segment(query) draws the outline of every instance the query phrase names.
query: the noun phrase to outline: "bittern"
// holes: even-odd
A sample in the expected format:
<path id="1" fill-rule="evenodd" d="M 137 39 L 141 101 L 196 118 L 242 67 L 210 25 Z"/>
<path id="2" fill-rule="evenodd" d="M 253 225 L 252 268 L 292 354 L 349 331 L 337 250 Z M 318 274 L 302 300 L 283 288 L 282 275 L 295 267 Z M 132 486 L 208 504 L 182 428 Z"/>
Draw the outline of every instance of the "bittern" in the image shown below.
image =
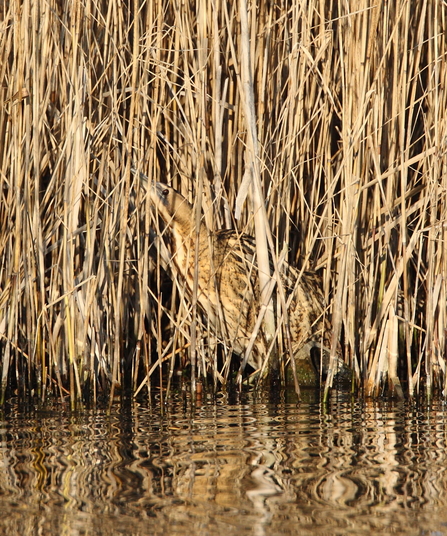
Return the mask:
<path id="1" fill-rule="evenodd" d="M 210 231 L 202 220 L 196 232 L 194 208 L 180 193 L 164 183 L 154 183 L 149 190 L 150 200 L 171 232 L 171 265 L 177 277 L 185 282 L 187 293 L 192 299 L 196 266 L 197 262 L 197 302 L 215 335 L 234 353 L 242 357 L 246 350 L 259 314 L 259 290 L 255 243 L 253 238 L 233 230 Z M 311 346 L 320 346 L 325 325 L 323 298 L 318 278 L 312 273 L 300 273 L 284 260 L 281 266 L 281 281 L 289 304 L 288 313 L 294 358 L 304 350 L 309 354 Z M 260 329 L 247 362 L 255 369 L 259 368 L 266 356 L 268 346 Z"/>

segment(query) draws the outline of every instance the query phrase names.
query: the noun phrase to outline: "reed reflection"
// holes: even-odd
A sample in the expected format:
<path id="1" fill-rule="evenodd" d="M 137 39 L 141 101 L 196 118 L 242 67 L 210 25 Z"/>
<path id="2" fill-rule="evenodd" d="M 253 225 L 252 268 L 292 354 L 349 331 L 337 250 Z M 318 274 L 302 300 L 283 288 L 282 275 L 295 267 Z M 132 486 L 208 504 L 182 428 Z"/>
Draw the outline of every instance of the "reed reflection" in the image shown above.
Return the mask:
<path id="1" fill-rule="evenodd" d="M 446 507 L 446 430 L 443 404 L 422 408 L 392 404 L 359 404 L 334 400 L 331 407 L 325 410 L 317 403 L 287 404 L 253 403 L 231 405 L 206 402 L 199 408 L 174 402 L 163 413 L 158 406 L 134 405 L 110 415 L 99 411 L 75 415 L 59 412 L 22 416 L 18 411 L 4 418 L 1 429 L 0 462 L 0 500 L 7 504 L 9 511 L 48 512 L 48 534 L 58 534 L 61 528 L 50 513 L 57 509 L 77 515 L 91 515 L 88 522 L 93 526 L 101 516 L 117 516 L 108 530 L 111 535 L 117 519 L 131 520 L 133 534 L 145 533 L 150 519 L 152 533 L 157 534 L 173 527 L 194 529 L 203 524 L 214 528 L 212 534 L 223 534 L 220 524 L 229 525 L 242 533 L 258 534 L 293 533 L 297 526 L 312 532 L 316 526 L 341 529 L 348 533 L 361 534 L 365 527 L 375 529 L 394 526 L 398 532 L 412 523 L 411 512 L 419 520 L 425 512 L 429 523 L 432 510 L 441 511 Z"/>
<path id="2" fill-rule="evenodd" d="M 339 506 L 354 506 L 358 508 L 373 508 L 381 511 L 405 508 L 444 506 L 446 500 L 444 492 L 446 483 L 445 472 L 446 459 L 445 420 L 443 408 L 420 412 L 416 409 L 373 404 L 355 408 L 348 420 L 349 408 L 345 407 L 342 411 L 324 419 L 322 428 L 320 457 L 323 462 L 316 470 L 306 488 L 310 496 L 316 500 Z"/>

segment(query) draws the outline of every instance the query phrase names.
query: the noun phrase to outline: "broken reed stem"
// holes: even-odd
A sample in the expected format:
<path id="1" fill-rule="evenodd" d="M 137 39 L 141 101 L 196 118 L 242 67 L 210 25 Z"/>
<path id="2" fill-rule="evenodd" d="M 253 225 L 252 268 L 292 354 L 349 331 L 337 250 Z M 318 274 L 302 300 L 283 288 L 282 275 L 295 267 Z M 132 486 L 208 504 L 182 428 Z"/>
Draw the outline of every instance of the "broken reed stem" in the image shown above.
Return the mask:
<path id="1" fill-rule="evenodd" d="M 13 394 L 61 395 L 69 389 L 73 404 L 89 392 L 92 400 L 113 395 L 115 389 L 149 385 L 156 371 L 162 383 L 169 372 L 160 365 L 168 347 L 173 367 L 184 367 L 190 361 L 191 325 L 196 323 L 197 379 L 210 373 L 217 383 L 228 378 L 231 351 L 218 360 L 218 340 L 187 299 L 181 279 L 170 283 L 169 260 L 156 254 L 150 232 L 158 228 L 142 188 L 129 177 L 133 162 L 153 181 L 169 182 L 199 207 L 210 230 L 235 226 L 257 238 L 259 267 L 268 279 L 265 261 L 270 251 L 278 259 L 286 244 L 288 261 L 300 268 L 318 267 L 334 331 L 333 354 L 341 337 L 345 362 L 354 370 L 357 383 L 373 396 L 387 388 L 401 396 L 446 390 L 447 380 L 445 359 L 447 200 L 447 124 L 445 8 L 436 0 L 386 2 L 372 8 L 363 0 L 354 5 L 328 2 L 269 4 L 211 2 L 185 3 L 180 10 L 160 1 L 105 4 L 92 0 L 68 7 L 59 0 L 13 3 L 0 1 L 0 316 L 1 402 Z M 244 173 L 254 165 L 258 197 L 242 205 Z M 277 306 L 271 334 L 280 333 L 287 314 Z M 271 297 L 281 304 L 281 289 L 274 289 Z M 241 209 L 238 221 L 233 218 L 235 206 Z"/>

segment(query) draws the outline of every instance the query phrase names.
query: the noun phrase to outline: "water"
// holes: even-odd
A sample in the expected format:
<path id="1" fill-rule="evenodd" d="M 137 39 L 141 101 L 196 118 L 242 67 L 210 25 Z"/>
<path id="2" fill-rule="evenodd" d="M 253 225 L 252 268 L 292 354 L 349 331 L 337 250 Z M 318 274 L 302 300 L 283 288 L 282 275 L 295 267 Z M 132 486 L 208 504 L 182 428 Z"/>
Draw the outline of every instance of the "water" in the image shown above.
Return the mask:
<path id="1" fill-rule="evenodd" d="M 165 535 L 237 536 L 377 534 L 447 536 L 447 465 L 445 405 L 436 401 L 430 405 L 404 404 L 391 401 L 362 403 L 337 394 L 325 409 L 313 394 L 307 394 L 301 403 L 255 399 L 250 395 L 234 403 L 222 396 L 216 400 L 204 397 L 194 409 L 185 398 L 174 399 L 161 411 L 159 403 L 129 403 L 111 411 L 93 410 L 74 413 L 60 407 L 51 410 L 25 410 L 11 405 L 0 420 L 0 534 L 17 535 Z"/>

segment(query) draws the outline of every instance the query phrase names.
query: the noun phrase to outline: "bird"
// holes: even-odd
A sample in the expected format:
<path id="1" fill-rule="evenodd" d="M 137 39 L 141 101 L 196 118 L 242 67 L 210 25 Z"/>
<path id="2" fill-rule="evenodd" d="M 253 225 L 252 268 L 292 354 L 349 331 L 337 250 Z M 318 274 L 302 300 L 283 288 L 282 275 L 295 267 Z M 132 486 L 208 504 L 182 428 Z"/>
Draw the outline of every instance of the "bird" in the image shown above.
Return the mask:
<path id="1" fill-rule="evenodd" d="M 176 276 L 184 282 L 188 297 L 192 300 L 194 289 L 194 278 L 197 271 L 197 304 L 215 335 L 234 354 L 245 359 L 253 369 L 260 370 L 269 349 L 263 333 L 260 329 L 248 359 L 245 355 L 259 312 L 259 288 L 255 238 L 232 229 L 211 231 L 201 218 L 197 230 L 194 208 L 183 195 L 167 184 L 153 181 L 147 193 L 152 205 L 170 232 L 170 265 Z M 312 272 L 300 272 L 284 260 L 281 265 L 281 280 L 288 305 L 288 316 L 294 359 L 303 359 L 303 355 L 308 355 L 313 347 L 322 348 L 329 340 L 330 326 L 327 319 L 320 279 Z"/>

